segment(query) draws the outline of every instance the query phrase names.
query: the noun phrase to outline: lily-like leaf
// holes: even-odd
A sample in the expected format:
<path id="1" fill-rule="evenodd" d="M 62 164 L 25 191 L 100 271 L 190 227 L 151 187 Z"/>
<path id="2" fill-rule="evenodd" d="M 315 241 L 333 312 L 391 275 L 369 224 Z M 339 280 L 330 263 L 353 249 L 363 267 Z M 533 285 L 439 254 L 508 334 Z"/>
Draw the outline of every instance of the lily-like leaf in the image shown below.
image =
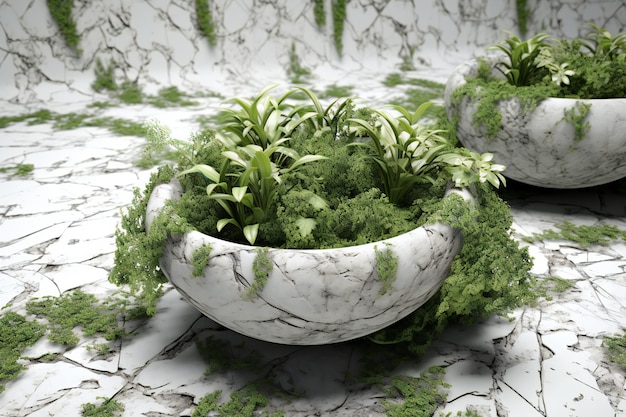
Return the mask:
<path id="1" fill-rule="evenodd" d="M 249 243 L 253 245 L 256 240 L 257 236 L 258 236 L 259 224 L 254 224 L 252 225 L 248 225 L 243 228 L 243 232 L 244 236 Z"/>
<path id="2" fill-rule="evenodd" d="M 231 193 L 235 199 L 236 202 L 241 202 L 246 194 L 248 187 L 246 186 L 242 186 L 240 187 L 232 187 Z"/>
<path id="3" fill-rule="evenodd" d="M 295 221 L 296 226 L 297 226 L 301 236 L 305 237 L 312 233 L 317 224 L 315 220 L 311 218 L 307 218 L 301 217 Z"/>
<path id="4" fill-rule="evenodd" d="M 208 165 L 200 164 L 192 167 L 179 173 L 178 176 L 185 175 L 191 173 L 200 173 L 210 180 L 216 183 L 220 183 L 220 176 L 218 172 L 212 167 Z"/>

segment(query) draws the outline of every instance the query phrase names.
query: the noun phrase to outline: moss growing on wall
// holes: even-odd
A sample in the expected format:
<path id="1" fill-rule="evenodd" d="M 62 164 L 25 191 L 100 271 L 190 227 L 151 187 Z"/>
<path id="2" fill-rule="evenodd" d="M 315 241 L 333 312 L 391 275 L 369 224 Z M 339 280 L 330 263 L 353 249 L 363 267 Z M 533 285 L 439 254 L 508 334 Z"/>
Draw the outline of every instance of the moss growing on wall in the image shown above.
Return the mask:
<path id="1" fill-rule="evenodd" d="M 523 38 L 527 33 L 527 20 L 530 13 L 530 10 L 527 5 L 527 0 L 516 0 L 516 5 L 518 24 L 518 29 Z"/>
<path id="2" fill-rule="evenodd" d="M 75 49 L 77 46 L 79 41 L 79 37 L 77 32 L 75 23 L 72 19 L 73 0 L 47 0 L 48 7 L 53 18 L 57 24 L 68 46 Z M 80 49 L 76 51 L 80 54 Z"/>
<path id="3" fill-rule="evenodd" d="M 214 25 L 211 12 L 209 5 L 208 0 L 195 0 L 195 5 L 197 17 L 198 25 L 203 33 L 207 38 L 211 46 L 215 46 L 216 44 L 215 26 Z"/>
<path id="4" fill-rule="evenodd" d="M 343 36 L 343 31 L 344 23 L 346 12 L 346 8 L 347 0 L 333 0 L 332 4 L 333 26 L 333 36 L 335 45 L 339 56 L 342 56 L 343 44 L 342 40 Z"/>
<path id="5" fill-rule="evenodd" d="M 326 19 L 324 7 L 324 0 L 315 0 L 313 2 L 314 4 L 313 8 L 314 16 L 316 24 L 320 27 L 324 27 L 326 23 Z"/>

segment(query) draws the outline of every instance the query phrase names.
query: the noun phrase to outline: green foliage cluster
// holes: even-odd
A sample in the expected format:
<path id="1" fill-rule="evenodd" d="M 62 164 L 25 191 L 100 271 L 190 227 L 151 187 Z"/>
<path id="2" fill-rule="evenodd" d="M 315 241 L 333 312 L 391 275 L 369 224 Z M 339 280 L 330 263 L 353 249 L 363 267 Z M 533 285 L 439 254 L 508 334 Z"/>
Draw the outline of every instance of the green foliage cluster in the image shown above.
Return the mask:
<path id="1" fill-rule="evenodd" d="M 249 384 L 238 390 L 231 393 L 229 401 L 220 405 L 216 404 L 221 395 L 221 391 L 217 391 L 202 398 L 193 413 L 191 417 L 203 417 L 209 415 L 219 417 L 228 417 L 232 416 L 249 417 L 253 417 L 259 415 L 259 408 L 265 408 L 269 403 L 267 397 L 260 392 L 258 386 L 254 384 Z M 276 412 L 267 417 L 282 417 L 284 412 Z"/>
<path id="2" fill-rule="evenodd" d="M 390 382 L 390 386 L 385 389 L 386 394 L 393 399 L 398 398 L 402 400 L 400 403 L 386 399 L 382 403 L 385 408 L 388 417 L 431 417 L 439 406 L 445 403 L 446 394 L 441 392 L 441 388 L 450 387 L 441 378 L 444 373 L 444 369 L 440 367 L 430 367 L 418 377 L 413 377 L 405 375 L 398 375 L 393 377 Z"/>
<path id="3" fill-rule="evenodd" d="M 527 25 L 529 16 L 531 11 L 527 4 L 527 0 L 516 0 L 516 8 L 518 24 L 518 28 L 521 35 L 524 36 L 527 34 L 528 29 Z"/>
<path id="4" fill-rule="evenodd" d="M 52 16 L 57 24 L 66 42 L 66 44 L 72 48 L 76 48 L 79 42 L 79 38 L 74 20 L 72 18 L 72 12 L 74 1 L 72 0 L 47 0 L 48 7 Z"/>
<path id="5" fill-rule="evenodd" d="M 347 0 L 332 0 L 333 31 L 333 37 L 335 44 L 336 50 L 341 58 L 343 51 L 343 40 L 344 20 L 345 22 Z"/>
<path id="6" fill-rule="evenodd" d="M 45 318 L 50 324 L 48 338 L 54 342 L 74 347 L 80 340 L 73 330 L 76 326 L 80 325 L 84 334 L 89 336 L 100 332 L 108 340 L 114 340 L 124 336 L 125 332 L 123 328 L 118 326 L 118 316 L 119 312 L 115 304 L 99 303 L 95 296 L 78 290 L 57 297 L 46 297 L 40 300 L 34 300 L 27 303 L 27 312 L 41 318 Z"/>
<path id="7" fill-rule="evenodd" d="M 216 39 L 215 26 L 213 21 L 212 14 L 210 9 L 208 0 L 195 0 L 195 7 L 197 18 L 198 25 L 203 33 L 206 37 L 208 39 L 209 45 L 214 46 L 216 45 Z"/>
<path id="8" fill-rule="evenodd" d="M 605 337 L 603 341 L 603 345 L 608 351 L 609 357 L 611 361 L 621 366 L 626 371 L 626 334 L 625 334 L 621 336 L 611 337 Z"/>
<path id="9" fill-rule="evenodd" d="M 334 84 L 330 84 L 332 85 L 327 86 L 325 90 L 319 94 L 320 99 L 335 98 L 346 98 L 352 95 L 353 86 L 342 86 Z"/>
<path id="10" fill-rule="evenodd" d="M 0 316 L 0 357 L 3 359 L 0 362 L 0 394 L 5 388 L 3 384 L 12 379 L 16 378 L 25 367 L 17 362 L 23 349 L 32 345 L 45 334 L 46 326 L 35 321 L 30 321 L 16 313 L 8 312 Z"/>
<path id="11" fill-rule="evenodd" d="M 441 97 L 446 85 L 429 80 L 416 78 L 408 78 L 399 73 L 389 73 L 382 84 L 390 88 L 400 85 L 406 85 L 407 87 L 403 88 L 404 96 L 391 99 L 389 103 L 407 108 L 418 107 L 422 104 Z M 437 110 L 440 106 L 433 106 L 428 108 L 424 116 L 431 117 L 435 117 Z"/>
<path id="12" fill-rule="evenodd" d="M 91 403 L 87 403 L 82 405 L 82 410 L 81 415 L 84 417 L 121 417 L 124 410 L 123 404 L 117 401 L 110 398 L 103 398 L 99 397 L 104 401 L 98 406 Z"/>
<path id="13" fill-rule="evenodd" d="M 4 167 L 0 168 L 0 173 L 6 173 L 12 171 L 13 171 L 12 175 L 20 176 L 24 177 L 31 173 L 34 169 L 34 165 L 32 164 L 16 164 L 18 165 L 8 167 Z"/>
<path id="14" fill-rule="evenodd" d="M 451 323 L 471 324 L 477 320 L 496 314 L 505 314 L 516 307 L 535 300 L 535 280 L 529 272 L 532 265 L 526 249 L 521 249 L 510 235 L 512 219 L 508 205 L 491 189 L 483 185 L 476 187 L 477 200 L 473 206 L 457 195 L 451 195 L 440 201 L 422 208 L 427 212 L 436 212 L 436 216 L 426 217 L 429 223 L 438 220 L 460 229 L 463 233 L 463 245 L 460 252 L 453 261 L 450 274 L 439 291 L 422 307 L 404 319 L 372 336 L 372 341 L 383 344 L 398 344 L 400 348 L 418 356 L 423 354 L 434 339 Z"/>
<path id="15" fill-rule="evenodd" d="M 619 229 L 616 225 L 602 224 L 598 224 L 590 226 L 586 225 L 576 225 L 566 220 L 565 222 L 555 225 L 559 230 L 548 229 L 540 233 L 534 233 L 532 238 L 523 239 L 530 242 L 539 240 L 554 239 L 567 240 L 575 242 L 583 246 L 587 246 L 593 244 L 604 244 L 616 240 L 626 240 L 626 231 Z"/>

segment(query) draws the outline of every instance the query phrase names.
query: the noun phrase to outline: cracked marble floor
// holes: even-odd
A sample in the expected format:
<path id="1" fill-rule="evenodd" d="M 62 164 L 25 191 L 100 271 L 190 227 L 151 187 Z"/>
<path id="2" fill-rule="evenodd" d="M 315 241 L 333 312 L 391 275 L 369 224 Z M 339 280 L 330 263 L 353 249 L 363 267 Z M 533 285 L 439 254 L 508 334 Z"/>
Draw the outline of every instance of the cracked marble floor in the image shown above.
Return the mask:
<path id="1" fill-rule="evenodd" d="M 625 372 L 609 361 L 601 345 L 603 337 L 622 334 L 626 325 L 626 242 L 582 247 L 565 240 L 525 243 L 520 240 L 566 221 L 587 225 L 606 223 L 626 229 L 626 195 L 614 185 L 576 191 L 550 191 L 513 184 L 507 194 L 514 218 L 514 234 L 535 259 L 533 273 L 540 277 L 557 277 L 570 281 L 572 288 L 514 312 L 511 320 L 495 317 L 468 328 L 449 328 L 418 363 L 404 363 L 388 373 L 416 376 L 432 365 L 445 367 L 447 399 L 435 415 L 472 409 L 484 417 L 626 416 Z M 72 350 L 43 339 L 22 353 L 27 368 L 0 393 L 0 416 L 79 416 L 82 404 L 98 402 L 98 397 L 112 397 L 125 406 L 124 416 L 190 416 L 201 397 L 220 389 L 226 395 L 255 380 L 270 377 L 282 392 L 299 393 L 287 399 L 280 395 L 270 398 L 270 411 L 284 410 L 286 416 L 383 416 L 383 393 L 378 387 L 363 388 L 347 376 L 359 366 L 354 343 L 308 347 L 281 346 L 252 340 L 216 326 L 168 288 L 153 319 L 125 323 L 129 336 L 109 344 L 110 353 L 102 356 L 87 347 L 106 341 L 98 336 L 83 337 Z M 0 300 L 1 312 L 24 312 L 26 302 L 36 297 L 56 296 L 78 288 L 103 300 L 118 291 L 107 279 L 115 251 L 114 232 L 120 218 L 120 209 L 131 202 L 133 188 L 146 183 L 151 171 L 135 166 L 144 142 L 141 138 L 111 135 L 107 129 L 91 127 L 60 131 L 47 124 L 29 125 L 23 121 L 0 129 L 0 168 L 32 163 L 35 169 L 24 178 L 9 171 L 0 174 Z M 123 117 L 141 122 L 155 117 L 172 128 L 175 136 L 183 139 L 196 128 L 195 117 L 210 114 L 221 101 L 216 98 L 201 98 L 199 106 L 159 109 L 144 104 L 98 110 L 101 116 Z M 207 364 L 194 344 L 209 337 L 228 342 L 242 359 L 253 354 L 260 359 L 259 371 L 228 370 L 209 376 L 204 375 Z M 373 106 L 403 95 L 408 86 L 384 87 L 385 74 L 361 74 L 354 94 Z M 255 79 L 245 83 L 224 84 L 219 92 L 226 97 L 256 93 L 271 80 Z M 88 111 L 89 99 L 81 102 L 49 103 L 49 110 L 57 112 Z M 404 75 L 445 82 L 449 69 Z M 20 114 L 34 110 L 5 103 L 3 115 Z M 341 83 L 347 74 L 320 75 L 326 84 Z M 41 359 L 48 353 L 59 353 L 52 363 Z"/>

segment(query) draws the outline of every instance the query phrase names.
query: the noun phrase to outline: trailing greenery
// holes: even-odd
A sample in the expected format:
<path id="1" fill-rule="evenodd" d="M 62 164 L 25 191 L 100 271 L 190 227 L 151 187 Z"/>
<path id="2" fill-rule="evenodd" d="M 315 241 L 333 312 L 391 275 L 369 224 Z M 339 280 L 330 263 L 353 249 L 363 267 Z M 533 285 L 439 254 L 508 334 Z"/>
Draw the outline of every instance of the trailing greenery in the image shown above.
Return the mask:
<path id="1" fill-rule="evenodd" d="M 124 410 L 125 409 L 122 403 L 119 402 L 110 398 L 106 398 L 98 397 L 104 401 L 98 406 L 91 403 L 87 403 L 82 405 L 82 411 L 81 415 L 84 417 L 121 417 Z"/>
<path id="2" fill-rule="evenodd" d="M 533 301 L 536 297 L 534 290 L 535 280 L 530 271 L 532 264 L 526 249 L 521 249 L 509 234 L 512 220 L 508 205 L 492 190 L 484 185 L 476 187 L 476 205 L 469 204 L 456 194 L 423 208 L 427 213 L 436 210 L 437 215 L 428 219 L 428 223 L 440 220 L 463 231 L 463 245 L 460 252 L 453 261 L 450 274 L 439 291 L 422 307 L 404 319 L 372 336 L 371 341 L 383 344 L 398 344 L 400 348 L 420 357 L 449 323 L 469 324 L 494 314 L 505 314 L 514 308 Z"/>
<path id="3" fill-rule="evenodd" d="M 72 0 L 47 0 L 48 7 L 51 14 L 58 26 L 68 46 L 75 49 L 79 42 L 79 38 L 74 20 L 72 18 L 72 12 L 74 1 Z M 82 51 L 77 50 L 78 54 Z"/>
<path id="4" fill-rule="evenodd" d="M 583 246 L 587 246 L 593 244 L 604 244 L 616 240 L 626 240 L 626 230 L 620 230 L 617 226 L 606 224 L 598 224 L 590 226 L 586 225 L 576 225 L 566 220 L 565 222 L 555 225 L 558 230 L 548 229 L 540 233 L 534 233 L 532 238 L 524 238 L 524 240 L 531 242 L 539 240 L 540 241 L 550 239 L 569 240 L 577 243 Z"/>
<path id="5" fill-rule="evenodd" d="M 418 107 L 422 104 L 438 98 L 442 96 L 446 85 L 429 80 L 416 78 L 407 78 L 403 75 L 399 73 L 389 73 L 382 84 L 388 87 L 394 87 L 400 85 L 406 85 L 411 87 L 403 88 L 404 96 L 397 98 L 390 99 L 390 104 L 392 104 L 408 108 L 414 107 Z M 424 115 L 426 117 L 435 117 L 436 109 L 441 106 L 433 106 L 428 108 Z"/>
<path id="6" fill-rule="evenodd" d="M 333 98 L 346 98 L 352 95 L 353 86 L 341 86 L 333 84 L 326 87 L 326 88 L 319 96 L 320 99 Z"/>
<path id="7" fill-rule="evenodd" d="M 195 6 L 197 18 L 198 25 L 205 36 L 208 39 L 209 45 L 214 46 L 217 44 L 216 39 L 215 26 L 213 21 L 212 14 L 210 9 L 208 0 L 195 0 Z"/>
<path id="8" fill-rule="evenodd" d="M 343 32 L 344 24 L 346 13 L 346 5 L 348 0 L 332 0 L 333 31 L 333 37 L 336 49 L 341 58 L 343 51 Z"/>
<path id="9" fill-rule="evenodd" d="M 620 366 L 626 371 L 626 334 L 621 336 L 611 337 L 608 336 L 604 338 L 602 345 L 607 349 L 610 360 Z"/>

